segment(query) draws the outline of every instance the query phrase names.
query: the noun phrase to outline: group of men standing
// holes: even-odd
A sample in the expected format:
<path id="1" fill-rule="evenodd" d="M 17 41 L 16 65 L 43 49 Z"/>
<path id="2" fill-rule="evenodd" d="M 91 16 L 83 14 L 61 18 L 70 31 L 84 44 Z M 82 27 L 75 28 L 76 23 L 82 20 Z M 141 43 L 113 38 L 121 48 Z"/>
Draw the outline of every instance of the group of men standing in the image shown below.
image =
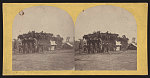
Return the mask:
<path id="1" fill-rule="evenodd" d="M 85 35 L 84 34 L 83 39 L 80 39 L 79 46 L 79 51 L 80 53 L 84 52 L 89 53 L 109 53 L 109 51 L 116 51 L 116 42 L 118 34 L 112 34 L 107 32 L 105 33 L 96 32 L 96 33 Z"/>
<path id="2" fill-rule="evenodd" d="M 101 38 L 95 39 L 89 38 L 91 39 L 85 39 L 84 37 L 83 41 L 80 41 L 79 46 L 80 53 L 83 52 L 90 53 L 88 54 L 95 53 L 100 53 L 105 52 L 109 52 L 110 48 L 109 43 L 110 42 L 104 41 L 103 42 Z"/>
<path id="3" fill-rule="evenodd" d="M 15 40 L 14 43 L 16 47 L 15 47 L 17 51 L 14 52 L 16 52 L 25 54 L 28 53 L 32 53 L 43 52 L 43 51 L 46 47 L 47 45 L 49 47 L 50 46 L 50 42 L 49 42 L 52 37 L 53 34 L 49 33 L 43 33 L 43 31 L 39 33 L 34 31 L 30 32 L 30 30 L 28 33 L 24 34 L 18 36 L 18 39 Z"/>
<path id="4" fill-rule="evenodd" d="M 18 47 L 19 53 L 27 54 L 28 53 L 33 53 L 38 52 L 37 49 L 38 51 L 37 40 L 34 38 L 30 38 L 28 39 L 27 38 L 20 40 L 19 38 L 18 43 Z"/>

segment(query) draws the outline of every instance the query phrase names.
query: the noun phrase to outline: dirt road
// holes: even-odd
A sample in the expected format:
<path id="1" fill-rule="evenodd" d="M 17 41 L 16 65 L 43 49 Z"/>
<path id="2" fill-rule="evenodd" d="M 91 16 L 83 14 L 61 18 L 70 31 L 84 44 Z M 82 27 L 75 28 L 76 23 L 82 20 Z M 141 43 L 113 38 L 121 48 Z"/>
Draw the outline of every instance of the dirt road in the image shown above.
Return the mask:
<path id="1" fill-rule="evenodd" d="M 111 52 L 111 54 L 101 54 L 103 53 L 99 54 L 101 53 L 97 54 L 88 54 L 76 55 L 75 60 L 76 58 L 75 64 L 76 62 L 76 70 L 136 70 L 137 68 L 137 52 L 134 50 L 129 50 L 131 51 L 117 52 Z"/>

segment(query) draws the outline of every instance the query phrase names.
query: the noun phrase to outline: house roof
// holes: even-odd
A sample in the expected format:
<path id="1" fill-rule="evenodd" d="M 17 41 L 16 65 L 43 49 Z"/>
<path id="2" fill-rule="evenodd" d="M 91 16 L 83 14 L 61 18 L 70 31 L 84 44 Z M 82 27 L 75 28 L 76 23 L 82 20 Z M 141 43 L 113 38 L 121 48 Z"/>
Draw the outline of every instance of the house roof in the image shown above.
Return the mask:
<path id="1" fill-rule="evenodd" d="M 131 43 L 132 45 L 137 47 L 138 46 L 134 43 Z"/>
<path id="2" fill-rule="evenodd" d="M 66 43 L 66 44 L 72 47 L 74 46 L 70 43 L 68 42 L 67 42 Z"/>

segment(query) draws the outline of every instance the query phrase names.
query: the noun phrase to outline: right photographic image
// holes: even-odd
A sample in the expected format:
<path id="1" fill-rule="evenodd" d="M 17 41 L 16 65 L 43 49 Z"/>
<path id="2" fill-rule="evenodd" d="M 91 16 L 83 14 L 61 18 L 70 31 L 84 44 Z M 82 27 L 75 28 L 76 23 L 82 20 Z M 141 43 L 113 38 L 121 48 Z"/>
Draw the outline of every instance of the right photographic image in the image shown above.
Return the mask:
<path id="1" fill-rule="evenodd" d="M 109 5 L 99 5 L 101 6 L 97 6 L 86 9 L 83 9 L 83 10 L 78 16 L 75 23 L 75 44 L 74 42 L 75 48 L 75 70 L 137 70 L 137 26 L 136 21 L 134 17 L 130 12 L 123 8 L 115 6 Z"/>

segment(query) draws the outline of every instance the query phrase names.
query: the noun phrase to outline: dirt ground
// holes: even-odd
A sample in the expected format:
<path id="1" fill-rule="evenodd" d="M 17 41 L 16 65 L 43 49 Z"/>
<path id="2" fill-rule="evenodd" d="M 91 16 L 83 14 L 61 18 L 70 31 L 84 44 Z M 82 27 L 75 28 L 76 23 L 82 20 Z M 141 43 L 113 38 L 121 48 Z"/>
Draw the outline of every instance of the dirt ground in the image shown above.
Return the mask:
<path id="1" fill-rule="evenodd" d="M 112 54 L 106 54 L 108 53 L 104 54 L 101 53 L 97 54 L 88 54 L 76 55 L 75 59 L 76 61 L 75 60 L 76 66 L 76 70 L 136 70 L 137 68 L 137 51 L 135 50 L 129 50 L 127 51 L 123 51 L 113 52 L 109 52 Z"/>
<path id="2" fill-rule="evenodd" d="M 23 71 L 38 70 L 72 70 L 74 67 L 74 57 L 73 59 L 74 55 L 74 50 L 58 50 L 54 51 L 41 53 L 27 54 L 13 54 L 12 63 L 12 70 L 15 71 Z"/>
<path id="3" fill-rule="evenodd" d="M 122 51 L 114 52 L 110 52 L 111 54 L 106 53 L 90 54 L 80 54 L 82 55 L 76 54 L 78 55 L 74 56 L 74 50 L 58 50 L 54 51 L 41 53 L 27 54 L 13 54 L 12 63 L 12 70 L 15 71 L 23 71 L 40 70 L 75 70 L 73 69 L 78 70 L 136 70 L 137 68 L 137 51 L 135 50 Z M 75 69 L 74 67 L 75 65 Z"/>

